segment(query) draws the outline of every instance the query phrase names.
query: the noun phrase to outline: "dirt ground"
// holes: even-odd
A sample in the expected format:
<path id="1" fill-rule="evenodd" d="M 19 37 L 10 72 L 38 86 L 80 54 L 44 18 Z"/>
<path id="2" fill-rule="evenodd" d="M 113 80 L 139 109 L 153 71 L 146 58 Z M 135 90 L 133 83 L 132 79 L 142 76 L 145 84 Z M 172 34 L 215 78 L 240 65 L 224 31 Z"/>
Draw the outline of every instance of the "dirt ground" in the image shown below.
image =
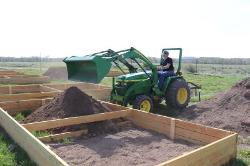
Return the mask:
<path id="1" fill-rule="evenodd" d="M 128 127 L 119 132 L 111 134 L 104 134 L 93 137 L 86 137 L 80 138 L 71 142 L 67 144 L 61 143 L 52 143 L 48 144 L 53 151 L 57 154 L 70 165 L 88 165 L 90 166 L 95 165 L 100 166 L 107 165 L 112 166 L 139 165 L 144 166 L 151 165 L 155 165 L 190 151 L 199 147 L 198 145 L 195 145 L 182 140 L 178 140 L 174 141 L 170 140 L 165 136 L 161 134 L 133 126 L 132 127 Z"/>
<path id="2" fill-rule="evenodd" d="M 67 68 L 65 67 L 51 67 L 42 75 L 47 76 L 52 80 L 68 80 Z"/>
<path id="3" fill-rule="evenodd" d="M 224 129 L 237 132 L 243 136 L 250 136 L 250 78 L 248 78 L 238 83 L 229 90 L 223 93 L 221 93 L 212 98 L 211 99 L 189 107 L 180 114 L 177 118 L 179 118 L 206 125 L 210 126 Z"/>

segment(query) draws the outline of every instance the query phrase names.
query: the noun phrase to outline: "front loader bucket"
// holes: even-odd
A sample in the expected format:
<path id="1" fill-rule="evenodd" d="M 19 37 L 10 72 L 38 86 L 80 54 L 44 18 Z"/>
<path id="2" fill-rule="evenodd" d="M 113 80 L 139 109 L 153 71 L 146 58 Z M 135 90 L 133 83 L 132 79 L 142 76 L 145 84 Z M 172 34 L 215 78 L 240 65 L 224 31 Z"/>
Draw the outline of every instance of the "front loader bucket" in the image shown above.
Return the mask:
<path id="1" fill-rule="evenodd" d="M 63 60 L 66 64 L 67 65 L 68 77 L 69 80 L 86 82 L 95 83 L 100 83 L 100 82 L 109 72 L 111 68 L 112 64 L 106 58 L 98 56 L 88 55 L 87 56 L 75 57 L 74 56 L 72 57 L 66 58 Z"/>

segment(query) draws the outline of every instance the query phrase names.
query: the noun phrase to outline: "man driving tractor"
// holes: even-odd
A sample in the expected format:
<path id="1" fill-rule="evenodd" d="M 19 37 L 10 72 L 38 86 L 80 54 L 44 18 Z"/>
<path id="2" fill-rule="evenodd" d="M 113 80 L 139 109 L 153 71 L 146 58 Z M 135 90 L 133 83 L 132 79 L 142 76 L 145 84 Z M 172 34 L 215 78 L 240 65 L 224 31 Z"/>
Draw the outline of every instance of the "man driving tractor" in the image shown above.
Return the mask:
<path id="1" fill-rule="evenodd" d="M 101 81 L 108 73 L 114 65 L 125 74 L 116 77 L 112 79 L 112 89 L 110 97 L 110 101 L 124 106 L 133 105 L 133 108 L 149 112 L 153 110 L 153 102 L 158 102 L 165 99 L 166 104 L 174 108 L 180 109 L 186 107 L 190 100 L 190 90 L 186 81 L 182 76 L 180 70 L 181 70 L 182 48 L 166 48 L 162 50 L 162 60 L 160 65 L 156 66 L 145 56 L 135 48 L 131 47 L 131 48 L 119 51 L 107 50 L 84 56 L 74 56 L 63 59 L 67 66 L 68 78 L 72 80 L 95 83 L 100 83 Z M 173 63 L 172 59 L 168 57 L 169 55 L 167 50 L 173 50 L 179 52 L 178 66 L 176 71 L 174 71 Z M 125 73 L 120 65 L 121 63 L 127 70 L 128 68 L 129 73 Z M 149 67 L 148 71 L 144 69 L 144 65 Z M 131 60 L 133 63 L 129 63 Z"/>
<path id="2" fill-rule="evenodd" d="M 162 53 L 161 57 L 162 57 L 161 61 L 160 66 L 157 66 L 158 72 L 159 81 L 158 84 L 159 88 L 163 88 L 162 87 L 166 78 L 170 76 L 174 76 L 175 75 L 174 70 L 173 62 L 172 58 L 169 57 L 169 52 L 165 50 Z"/>

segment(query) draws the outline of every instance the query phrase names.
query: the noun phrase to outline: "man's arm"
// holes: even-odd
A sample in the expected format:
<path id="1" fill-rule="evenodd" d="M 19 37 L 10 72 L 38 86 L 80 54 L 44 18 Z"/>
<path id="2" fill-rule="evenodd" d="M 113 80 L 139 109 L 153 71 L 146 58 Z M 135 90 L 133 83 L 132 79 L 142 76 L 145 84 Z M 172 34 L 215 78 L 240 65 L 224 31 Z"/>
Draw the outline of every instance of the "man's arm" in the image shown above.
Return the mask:
<path id="1" fill-rule="evenodd" d="M 157 66 L 157 69 L 160 70 L 168 69 L 169 68 L 171 64 L 167 63 L 167 64 L 163 66 L 164 65 Z"/>
<path id="2" fill-rule="evenodd" d="M 162 70 L 167 69 L 171 66 L 172 60 L 173 59 L 169 59 L 166 65 L 162 65 L 158 67 L 158 70 Z"/>
<path id="3" fill-rule="evenodd" d="M 169 63 L 168 63 L 164 66 L 162 66 L 162 69 L 168 69 L 169 68 L 171 64 Z"/>

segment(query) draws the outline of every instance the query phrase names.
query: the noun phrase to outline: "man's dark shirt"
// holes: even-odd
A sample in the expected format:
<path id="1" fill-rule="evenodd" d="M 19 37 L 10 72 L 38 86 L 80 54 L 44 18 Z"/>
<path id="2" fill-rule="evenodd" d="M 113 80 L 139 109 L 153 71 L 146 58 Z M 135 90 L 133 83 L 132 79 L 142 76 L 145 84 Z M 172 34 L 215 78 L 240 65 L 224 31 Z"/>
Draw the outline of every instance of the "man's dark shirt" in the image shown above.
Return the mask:
<path id="1" fill-rule="evenodd" d="M 163 71 L 174 71 L 173 63 L 172 58 L 168 57 L 168 58 L 163 61 L 162 61 L 160 65 L 165 66 L 169 63 L 170 65 L 168 69 L 164 69 Z"/>

